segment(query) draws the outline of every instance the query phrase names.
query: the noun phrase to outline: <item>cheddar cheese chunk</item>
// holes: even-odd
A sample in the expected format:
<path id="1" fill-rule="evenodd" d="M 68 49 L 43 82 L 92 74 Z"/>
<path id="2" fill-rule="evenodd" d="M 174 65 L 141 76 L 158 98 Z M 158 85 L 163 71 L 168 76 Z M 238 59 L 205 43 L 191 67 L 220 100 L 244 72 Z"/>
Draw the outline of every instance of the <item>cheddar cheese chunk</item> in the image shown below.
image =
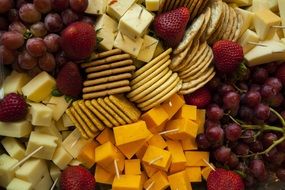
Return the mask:
<path id="1" fill-rule="evenodd" d="M 190 166 L 207 166 L 207 162 L 209 162 L 209 152 L 197 151 L 185 151 L 185 155 L 187 160 L 187 164 L 185 165 Z"/>
<path id="2" fill-rule="evenodd" d="M 184 98 L 178 95 L 179 94 L 175 94 L 172 96 L 161 105 L 164 110 L 168 113 L 169 119 L 171 119 L 176 113 L 185 103 L 184 99 L 182 99 Z"/>
<path id="3" fill-rule="evenodd" d="M 113 131 L 109 128 L 105 128 L 96 138 L 97 141 L 101 144 L 103 144 L 109 141 L 113 144 L 115 144 L 115 141 Z"/>
<path id="4" fill-rule="evenodd" d="M 198 129 L 197 134 L 204 133 L 204 127 L 206 114 L 206 110 L 204 109 L 197 109 L 197 114 L 196 121 L 195 121 L 198 125 Z"/>
<path id="5" fill-rule="evenodd" d="M 95 164 L 95 150 L 97 146 L 98 148 L 99 144 L 98 142 L 97 144 L 97 142 L 93 140 L 94 141 L 92 141 L 83 147 L 79 154 L 77 158 L 85 167 L 90 168 Z"/>
<path id="6" fill-rule="evenodd" d="M 103 169 L 100 165 L 96 165 L 95 173 L 94 178 L 95 176 L 95 181 L 99 183 L 108 184 L 110 184 L 110 186 L 113 182 L 115 174 L 112 174 Z"/>
<path id="7" fill-rule="evenodd" d="M 192 190 L 192 187 L 187 178 L 187 174 L 185 170 L 180 172 L 179 172 L 168 176 L 169 183 L 171 188 L 172 189 L 177 190 L 175 189 L 184 190 Z"/>
<path id="8" fill-rule="evenodd" d="M 192 105 L 188 105 L 186 104 L 182 106 L 176 114 L 175 113 L 174 119 L 185 119 L 196 120 L 197 118 L 197 106 Z"/>
<path id="9" fill-rule="evenodd" d="M 169 184 L 168 179 L 166 173 L 160 170 L 161 171 L 158 171 L 153 175 L 144 183 L 144 187 L 145 189 L 154 190 L 162 190 L 167 189 L 168 186 L 169 188 Z"/>
<path id="10" fill-rule="evenodd" d="M 162 149 L 164 149 L 168 146 L 167 145 L 164 139 L 161 135 L 157 134 L 154 135 L 149 139 L 148 144 L 151 145 L 158 147 Z"/>
<path id="11" fill-rule="evenodd" d="M 181 140 L 181 142 L 183 150 L 197 150 L 198 148 L 196 141 L 196 139 L 192 137 L 191 137 Z"/>
<path id="12" fill-rule="evenodd" d="M 112 185 L 112 190 L 141 190 L 143 189 L 142 184 L 142 180 L 140 175 L 120 175 L 120 177 L 115 177 L 115 178 Z"/>
<path id="13" fill-rule="evenodd" d="M 133 159 L 131 160 L 125 160 L 125 174 L 128 175 L 140 175 L 141 173 L 140 164 L 140 160 L 138 159 Z"/>
<path id="14" fill-rule="evenodd" d="M 171 154 L 172 160 L 170 168 L 170 173 L 173 173 L 184 170 L 186 165 L 186 163 L 187 161 L 185 156 L 183 150 L 181 143 L 178 141 L 169 140 L 166 142 L 167 144 L 168 149 Z"/>
<path id="15" fill-rule="evenodd" d="M 166 122 L 168 121 L 168 117 L 169 117 L 167 112 L 160 106 L 156 106 L 147 112 L 142 115 L 141 118 L 144 122 L 145 121 L 149 130 L 154 133 L 162 131 Z"/>
<path id="16" fill-rule="evenodd" d="M 182 140 L 190 137 L 195 138 L 197 134 L 198 128 L 198 124 L 191 120 L 187 119 L 177 119 L 173 120 L 170 120 L 166 125 L 166 131 L 178 129 L 179 130 L 171 133 L 169 133 L 165 134 L 165 136 L 171 139 L 176 140 Z"/>
<path id="17" fill-rule="evenodd" d="M 200 167 L 194 166 L 196 167 L 186 167 L 185 172 L 186 170 L 188 181 L 191 182 L 202 182 L 202 176 L 201 167 Z"/>

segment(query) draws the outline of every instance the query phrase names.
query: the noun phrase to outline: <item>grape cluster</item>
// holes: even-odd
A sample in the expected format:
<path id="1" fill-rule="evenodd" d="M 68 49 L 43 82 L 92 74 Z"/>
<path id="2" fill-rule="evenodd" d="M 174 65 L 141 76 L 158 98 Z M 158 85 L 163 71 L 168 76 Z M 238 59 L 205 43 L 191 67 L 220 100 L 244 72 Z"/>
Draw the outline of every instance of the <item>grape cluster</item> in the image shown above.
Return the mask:
<path id="1" fill-rule="evenodd" d="M 209 150 L 213 161 L 216 165 L 238 171 L 244 178 L 247 186 L 251 187 L 260 182 L 266 181 L 271 173 L 275 174 L 280 180 L 285 181 L 285 108 L 284 110 L 285 102 L 284 96 L 285 88 L 285 83 L 282 84 L 283 79 L 278 78 L 276 74 L 280 67 L 285 66 L 285 63 L 270 63 L 265 65 L 251 68 L 247 68 L 246 72 L 243 77 L 235 81 L 217 76 L 209 82 L 208 87 L 211 91 L 212 97 L 211 103 L 207 106 L 206 113 L 205 132 L 197 136 L 196 141 L 200 149 L 205 150 Z"/>
<path id="2" fill-rule="evenodd" d="M 42 71 L 46 71 L 54 75 L 58 67 L 67 61 L 61 49 L 60 42 L 60 33 L 65 27 L 74 22 L 78 21 L 82 21 L 93 24 L 93 18 L 89 15 L 83 14 L 88 5 L 88 0 L 13 0 L 0 0 L 0 57 L 2 57 L 4 65 L 11 65 L 13 69 L 22 72 L 26 72 L 33 76 Z"/>

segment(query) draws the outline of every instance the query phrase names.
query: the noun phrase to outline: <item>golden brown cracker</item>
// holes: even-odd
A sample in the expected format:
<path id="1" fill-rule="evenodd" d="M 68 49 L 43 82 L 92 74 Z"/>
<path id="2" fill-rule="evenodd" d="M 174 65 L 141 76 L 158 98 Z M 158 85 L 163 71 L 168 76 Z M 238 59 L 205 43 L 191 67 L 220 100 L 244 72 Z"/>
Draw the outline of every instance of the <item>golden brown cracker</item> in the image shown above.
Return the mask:
<path id="1" fill-rule="evenodd" d="M 83 130 L 81 126 L 73 115 L 71 111 L 71 108 L 70 108 L 66 110 L 66 113 L 70 119 L 74 124 L 75 126 L 79 131 L 83 138 L 87 139 L 89 138 L 85 131 Z"/>
<path id="2" fill-rule="evenodd" d="M 129 65 L 131 66 L 126 66 L 118 68 L 102 71 L 94 73 L 87 74 L 87 78 L 89 79 L 93 79 L 102 77 L 106 77 L 107 76 L 119 74 L 127 72 L 131 72 L 135 70 L 137 68 L 133 65 Z"/>
<path id="3" fill-rule="evenodd" d="M 82 91 L 83 91 L 83 93 L 97 92 L 99 91 L 113 89 L 119 87 L 125 86 L 129 86 L 129 81 L 127 80 L 119 80 L 121 81 L 117 81 L 101 84 L 88 87 L 84 87 Z"/>
<path id="4" fill-rule="evenodd" d="M 87 73 L 97 72 L 110 69 L 126 66 L 134 64 L 132 63 L 134 62 L 130 59 L 126 59 L 126 60 L 115 62 L 113 62 L 97 66 L 94 66 L 86 68 L 85 71 Z"/>
<path id="5" fill-rule="evenodd" d="M 132 76 L 132 74 L 130 73 L 122 73 L 124 74 L 120 74 L 104 77 L 100 78 L 91 80 L 88 80 L 84 81 L 83 85 L 86 87 L 89 86 L 97 85 L 105 83 L 118 81 L 126 79 L 130 79 Z"/>
<path id="6" fill-rule="evenodd" d="M 131 91 L 131 87 L 129 86 L 123 86 L 125 87 L 121 87 L 110 89 L 97 92 L 95 92 L 83 94 L 83 99 L 91 99 L 100 97 L 104 97 L 108 95 L 111 95 L 125 93 Z"/>

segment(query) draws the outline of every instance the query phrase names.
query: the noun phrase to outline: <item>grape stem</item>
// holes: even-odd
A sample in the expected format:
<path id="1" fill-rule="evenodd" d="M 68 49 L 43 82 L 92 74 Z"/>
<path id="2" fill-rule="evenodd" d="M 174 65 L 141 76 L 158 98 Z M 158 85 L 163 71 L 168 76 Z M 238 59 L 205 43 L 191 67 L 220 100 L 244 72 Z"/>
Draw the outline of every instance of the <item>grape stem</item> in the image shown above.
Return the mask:
<path id="1" fill-rule="evenodd" d="M 279 119 L 283 127 L 285 127 L 285 122 L 283 118 L 277 111 L 272 108 L 270 108 L 270 111 L 276 115 Z"/>
<path id="2" fill-rule="evenodd" d="M 241 128 L 250 129 L 264 131 L 274 131 L 278 132 L 285 133 L 284 129 L 282 128 L 277 127 L 268 125 L 240 125 L 243 127 Z"/>

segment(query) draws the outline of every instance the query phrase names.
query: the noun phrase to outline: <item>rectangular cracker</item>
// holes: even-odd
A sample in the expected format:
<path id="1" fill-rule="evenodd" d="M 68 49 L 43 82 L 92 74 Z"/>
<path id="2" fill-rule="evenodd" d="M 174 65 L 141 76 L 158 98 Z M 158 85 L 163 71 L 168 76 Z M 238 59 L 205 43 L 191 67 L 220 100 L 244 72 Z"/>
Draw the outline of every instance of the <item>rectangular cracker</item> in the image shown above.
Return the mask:
<path id="1" fill-rule="evenodd" d="M 133 64 L 133 61 L 130 59 L 126 59 L 126 60 L 115 62 L 104 64 L 102 65 L 89 67 L 85 69 L 86 74 L 87 73 L 90 73 L 95 72 L 102 71 L 115 68 L 131 65 Z"/>
<path id="2" fill-rule="evenodd" d="M 133 65 L 129 66 L 127 66 L 119 68 L 112 69 L 104 71 L 88 74 L 87 77 L 89 79 L 104 77 L 112 75 L 124 73 L 128 72 L 132 72 L 133 71 L 137 68 Z"/>
<path id="3" fill-rule="evenodd" d="M 71 108 L 70 108 L 66 110 L 66 113 L 70 119 L 74 124 L 77 129 L 78 129 L 80 133 L 83 138 L 87 139 L 89 138 L 85 131 L 84 131 L 79 123 L 76 119 L 71 112 Z"/>
<path id="4" fill-rule="evenodd" d="M 123 86 L 125 87 L 120 87 L 112 89 L 96 92 L 91 93 L 83 94 L 83 99 L 91 99 L 100 97 L 104 97 L 108 95 L 119 94 L 131 91 L 131 87 L 129 86 Z"/>
<path id="5" fill-rule="evenodd" d="M 90 80 L 85 81 L 83 84 L 85 86 L 89 86 L 96 85 L 109 82 L 117 81 L 125 79 L 129 79 L 133 76 L 132 75 L 131 73 L 122 73 L 124 74 L 113 75 L 109 76 L 96 79 Z"/>
<path id="6" fill-rule="evenodd" d="M 129 86 L 129 80 L 121 80 L 119 81 L 111 82 L 98 85 L 96 85 L 88 87 L 84 87 L 83 89 L 83 93 L 97 92 L 100 91 L 104 90 L 113 89 L 119 87 L 125 86 Z"/>

